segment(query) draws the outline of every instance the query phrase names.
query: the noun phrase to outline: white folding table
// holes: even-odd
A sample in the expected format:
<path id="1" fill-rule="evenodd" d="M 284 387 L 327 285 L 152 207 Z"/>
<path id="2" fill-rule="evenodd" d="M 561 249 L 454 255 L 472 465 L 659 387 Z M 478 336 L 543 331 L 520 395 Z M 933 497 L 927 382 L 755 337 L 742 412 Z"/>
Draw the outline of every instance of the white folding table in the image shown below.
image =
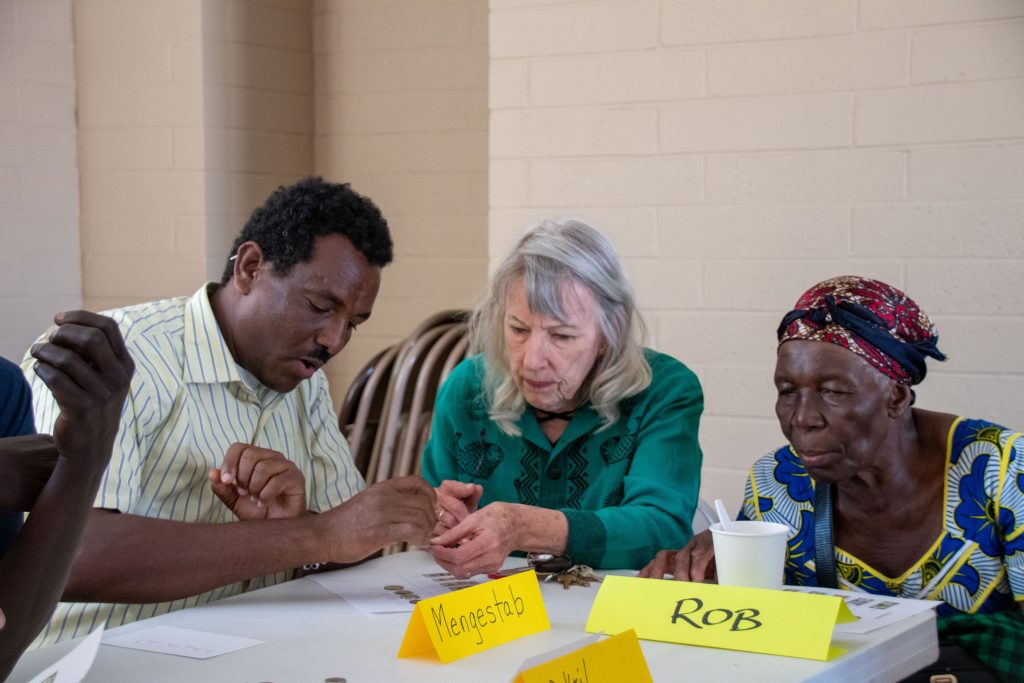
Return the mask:
<path id="1" fill-rule="evenodd" d="M 446 665 L 427 658 L 400 659 L 396 656 L 410 613 L 366 615 L 307 577 L 303 579 L 109 630 L 110 635 L 123 634 L 161 624 L 262 640 L 266 643 L 204 661 L 102 645 L 86 682 L 92 683 L 161 682 L 319 683 L 330 677 L 344 677 L 350 683 L 385 681 L 476 683 L 483 681 L 508 681 L 526 657 L 584 637 L 584 625 L 599 584 L 565 590 L 559 583 L 540 583 L 551 626 L 549 631 L 531 635 Z M 645 641 L 641 645 L 654 681 L 830 681 L 895 681 L 937 660 L 938 646 L 934 612 L 927 612 L 862 636 L 844 636 L 832 641 L 848 653 L 828 662 Z M 355 583 L 376 575 L 382 577 L 438 570 L 429 553 L 414 551 L 380 558 L 359 566 L 340 570 Z M 75 643 L 62 643 L 26 653 L 10 677 L 10 683 L 24 683 L 65 654 Z"/>

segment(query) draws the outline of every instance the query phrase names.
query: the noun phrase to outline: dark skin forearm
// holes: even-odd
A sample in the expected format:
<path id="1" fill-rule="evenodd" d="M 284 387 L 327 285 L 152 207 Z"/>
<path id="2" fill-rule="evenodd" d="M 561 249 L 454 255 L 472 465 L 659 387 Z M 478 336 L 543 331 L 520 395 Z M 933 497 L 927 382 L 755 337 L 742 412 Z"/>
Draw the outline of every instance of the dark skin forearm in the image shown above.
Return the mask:
<path id="1" fill-rule="evenodd" d="M 324 560 L 322 539 L 315 527 L 315 517 L 212 524 L 197 524 L 149 518 L 94 508 L 88 514 L 88 519 L 63 599 L 69 601 L 137 603 L 161 602 L 192 596 L 226 585 Z"/>
<path id="2" fill-rule="evenodd" d="M 49 480 L 58 460 L 58 455 L 52 437 L 44 434 L 4 438 L 0 447 L 0 471 L 4 474 L 0 487 L 0 511 L 11 512 L 25 512 L 30 511 Z"/>
<path id="3" fill-rule="evenodd" d="M 23 651 L 46 624 L 54 605 L 58 602 L 72 563 L 74 552 L 102 474 L 93 469 L 77 467 L 62 457 L 31 508 L 31 514 L 16 541 L 0 562 L 0 607 L 6 616 L 6 625 L 0 632 L 0 680 L 5 679 Z"/>

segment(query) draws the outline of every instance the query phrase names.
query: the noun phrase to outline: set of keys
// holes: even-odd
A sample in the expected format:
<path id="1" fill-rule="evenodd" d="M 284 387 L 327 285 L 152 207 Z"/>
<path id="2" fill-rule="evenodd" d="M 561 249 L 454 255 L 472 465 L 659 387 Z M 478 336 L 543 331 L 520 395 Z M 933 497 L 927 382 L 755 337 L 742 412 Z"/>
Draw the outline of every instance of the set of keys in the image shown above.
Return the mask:
<path id="1" fill-rule="evenodd" d="M 555 581 L 562 584 L 565 590 L 574 585 L 588 587 L 593 583 L 601 581 L 601 577 L 590 567 L 586 565 L 574 565 L 567 556 L 544 553 L 531 553 L 527 555 L 528 565 L 502 570 L 489 574 L 487 578 L 496 579 L 532 569 L 546 582 Z"/>
<path id="2" fill-rule="evenodd" d="M 545 577 L 545 581 L 549 581 L 554 580 L 562 584 L 564 589 L 567 590 L 573 585 L 588 587 L 593 583 L 601 581 L 601 577 L 596 574 L 592 568 L 586 565 L 573 565 L 572 567 L 556 574 L 551 574 Z"/>

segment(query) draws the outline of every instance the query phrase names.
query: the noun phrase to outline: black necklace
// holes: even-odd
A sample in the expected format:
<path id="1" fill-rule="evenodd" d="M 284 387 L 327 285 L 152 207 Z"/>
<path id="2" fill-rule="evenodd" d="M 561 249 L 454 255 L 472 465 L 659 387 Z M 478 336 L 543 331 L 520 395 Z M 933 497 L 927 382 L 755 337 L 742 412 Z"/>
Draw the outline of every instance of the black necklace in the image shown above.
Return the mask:
<path id="1" fill-rule="evenodd" d="M 571 421 L 572 418 L 575 412 L 574 410 L 562 412 L 555 412 L 545 411 L 537 408 L 533 408 L 537 422 L 541 423 L 553 420 L 558 420 Z"/>

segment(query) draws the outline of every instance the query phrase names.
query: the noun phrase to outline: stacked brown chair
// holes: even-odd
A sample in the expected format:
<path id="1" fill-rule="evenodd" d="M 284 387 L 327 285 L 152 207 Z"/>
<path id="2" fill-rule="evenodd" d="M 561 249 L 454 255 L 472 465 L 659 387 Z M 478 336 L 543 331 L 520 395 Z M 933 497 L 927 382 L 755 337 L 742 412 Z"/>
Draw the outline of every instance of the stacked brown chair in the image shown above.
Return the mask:
<path id="1" fill-rule="evenodd" d="M 430 316 L 416 327 L 405 339 L 394 347 L 395 354 L 387 380 L 387 388 L 380 411 L 380 419 L 372 439 L 373 443 L 365 474 L 368 483 L 418 472 L 419 461 L 415 450 L 425 429 L 429 430 L 429 422 L 437 389 L 441 382 L 441 374 L 450 358 L 452 347 L 465 337 L 468 313 L 463 310 L 447 310 Z"/>
<path id="2" fill-rule="evenodd" d="M 368 472 L 376 436 L 384 409 L 388 386 L 398 349 L 398 345 L 392 345 L 380 351 L 364 366 L 348 389 L 339 416 L 339 427 L 349 443 L 351 456 L 358 470 L 369 481 Z"/>

